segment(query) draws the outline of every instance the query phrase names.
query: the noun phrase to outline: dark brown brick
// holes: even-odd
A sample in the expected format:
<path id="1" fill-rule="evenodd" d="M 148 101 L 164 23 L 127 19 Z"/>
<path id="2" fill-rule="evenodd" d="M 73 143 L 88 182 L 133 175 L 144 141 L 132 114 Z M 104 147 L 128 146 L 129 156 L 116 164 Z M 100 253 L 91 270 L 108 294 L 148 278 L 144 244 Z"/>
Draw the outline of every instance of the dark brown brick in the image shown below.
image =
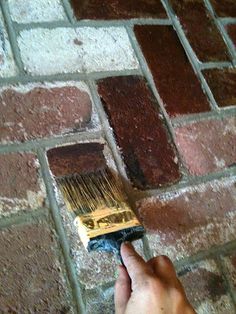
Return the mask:
<path id="1" fill-rule="evenodd" d="M 209 13 L 207 11 L 203 0 L 195 0 L 191 1 L 187 0 L 171 0 L 172 5 L 176 14 L 180 20 L 186 35 L 191 45 L 197 56 L 202 62 L 217 61 L 229 61 L 228 51 L 226 46 L 221 35 Z"/>
<path id="2" fill-rule="evenodd" d="M 23 141 L 37 138 L 48 137 L 52 135 L 59 135 L 74 131 L 84 127 L 90 122 L 92 110 L 92 104 L 88 93 L 82 89 L 72 86 L 56 86 L 47 88 L 46 84 L 45 87 L 27 87 L 22 86 L 17 88 L 11 88 L 3 90 L 0 94 L 0 141 L 4 142 L 13 141 Z"/>
<path id="3" fill-rule="evenodd" d="M 223 107 L 232 106 L 236 106 L 236 69 L 209 69 L 211 70 L 207 70 L 203 71 L 203 73 L 211 90 L 216 101 L 218 105 L 218 106 Z"/>
<path id="4" fill-rule="evenodd" d="M 81 173 L 93 172 L 106 166 L 105 158 L 103 154 L 103 149 L 104 145 L 97 143 L 87 143 L 83 144 L 78 144 L 74 145 L 55 148 L 48 151 L 47 155 L 51 171 L 57 177 L 75 174 L 76 173 Z"/>
<path id="5" fill-rule="evenodd" d="M 109 78 L 99 81 L 98 86 L 98 91 L 100 95 L 105 109 L 107 113 L 118 144 L 121 149 L 126 166 L 128 175 L 136 187 L 143 188 L 151 188 L 176 182 L 181 177 L 178 168 L 178 162 L 173 145 L 169 139 L 157 107 L 158 105 L 154 97 L 143 78 L 132 76 L 118 77 Z"/>
<path id="6" fill-rule="evenodd" d="M 227 27 L 227 31 L 230 37 L 234 44 L 236 50 L 236 24 L 229 24 Z"/>
<path id="7" fill-rule="evenodd" d="M 236 4 L 235 0 L 210 0 L 210 1 L 212 5 L 215 10 L 216 14 L 221 17 L 236 17 Z"/>
<path id="8" fill-rule="evenodd" d="M 120 1 L 112 0 L 107 1 L 99 0 L 82 0 L 84 1 L 76 0 L 70 0 L 74 11 L 75 16 L 79 19 L 119 19 L 142 18 L 148 18 L 146 17 L 155 18 L 165 18 L 166 14 L 160 0 L 118 0 Z"/>
<path id="9" fill-rule="evenodd" d="M 214 260 L 206 260 L 190 266 L 183 267 L 179 272 L 180 276 L 180 280 L 184 286 L 188 299 L 195 309 L 198 314 L 215 313 L 225 313 L 229 314 L 234 313 L 234 307 L 231 300 L 227 290 L 227 286 L 221 273 L 216 264 Z"/>
<path id="10" fill-rule="evenodd" d="M 210 110 L 209 104 L 201 88 L 200 82 L 198 80 L 181 45 L 175 32 L 172 27 L 168 26 L 147 25 L 145 26 L 135 26 L 135 32 L 153 76 L 156 86 L 165 107 L 167 111 L 172 117 L 180 115 L 200 112 L 204 112 Z"/>
<path id="11" fill-rule="evenodd" d="M 53 231 L 49 227 L 46 223 L 41 222 L 36 224 L 20 226 L 15 226 L 0 232 L 0 266 L 1 270 L 0 275 L 0 313 L 67 313 L 71 309 L 70 302 L 71 299 L 67 291 L 69 291 L 67 283 L 63 275 L 63 266 L 59 262 L 57 257 L 58 249 Z"/>

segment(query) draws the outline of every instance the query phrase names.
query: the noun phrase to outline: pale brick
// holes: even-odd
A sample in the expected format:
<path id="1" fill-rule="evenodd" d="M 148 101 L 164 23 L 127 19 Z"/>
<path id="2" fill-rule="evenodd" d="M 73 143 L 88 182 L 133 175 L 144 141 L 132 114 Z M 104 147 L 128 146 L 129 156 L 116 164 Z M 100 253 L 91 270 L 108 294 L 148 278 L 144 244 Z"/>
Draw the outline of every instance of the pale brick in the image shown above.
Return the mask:
<path id="1" fill-rule="evenodd" d="M 41 28 L 22 31 L 18 37 L 18 41 L 21 54 L 25 69 L 29 73 L 33 75 L 46 75 L 59 73 L 78 72 L 91 72 L 115 70 L 133 69 L 138 68 L 138 63 L 132 48 L 127 34 L 124 28 L 120 27 L 101 28 L 85 27 L 74 29 L 69 28 L 43 29 Z"/>
<path id="2" fill-rule="evenodd" d="M 47 22 L 52 21 L 61 20 L 65 19 L 65 15 L 62 4 L 61 4 L 60 0 L 8 0 L 10 13 L 12 20 L 18 23 L 26 23 Z"/>

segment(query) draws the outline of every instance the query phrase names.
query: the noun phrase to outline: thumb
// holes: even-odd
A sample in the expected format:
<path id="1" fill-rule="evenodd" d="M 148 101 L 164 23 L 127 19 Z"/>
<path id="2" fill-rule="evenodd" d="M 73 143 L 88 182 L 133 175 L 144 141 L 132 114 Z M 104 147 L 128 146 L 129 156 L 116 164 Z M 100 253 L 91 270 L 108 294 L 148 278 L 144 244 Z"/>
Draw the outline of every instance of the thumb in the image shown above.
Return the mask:
<path id="1" fill-rule="evenodd" d="M 129 300 L 131 293 L 131 285 L 129 276 L 125 268 L 125 267 L 120 265 L 119 268 L 119 275 L 116 282 L 115 287 L 115 313 L 118 314 L 124 314 L 126 309 L 127 304 Z"/>

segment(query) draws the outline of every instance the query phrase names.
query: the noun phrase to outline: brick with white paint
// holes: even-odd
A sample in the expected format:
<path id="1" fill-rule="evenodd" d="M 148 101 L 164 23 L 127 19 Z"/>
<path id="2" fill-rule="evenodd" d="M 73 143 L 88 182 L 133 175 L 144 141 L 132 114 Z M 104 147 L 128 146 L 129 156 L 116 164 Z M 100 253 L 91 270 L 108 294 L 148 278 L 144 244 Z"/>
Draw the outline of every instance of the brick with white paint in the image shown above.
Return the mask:
<path id="1" fill-rule="evenodd" d="M 81 72 L 115 71 L 129 69 L 138 69 L 138 63 L 133 50 L 129 41 L 128 35 L 123 27 L 96 28 L 90 27 L 82 27 L 77 29 L 67 28 L 44 29 L 42 28 L 27 30 L 23 30 L 18 37 L 18 42 L 25 70 L 30 74 L 35 75 L 49 75 L 58 73 Z"/>

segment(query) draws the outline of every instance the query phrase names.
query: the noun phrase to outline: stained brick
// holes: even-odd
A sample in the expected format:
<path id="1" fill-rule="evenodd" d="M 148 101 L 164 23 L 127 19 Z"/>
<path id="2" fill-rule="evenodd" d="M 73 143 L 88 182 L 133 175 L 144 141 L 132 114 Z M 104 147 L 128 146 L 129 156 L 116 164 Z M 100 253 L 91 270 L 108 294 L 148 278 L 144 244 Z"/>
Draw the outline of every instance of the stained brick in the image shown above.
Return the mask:
<path id="1" fill-rule="evenodd" d="M 180 174 L 178 170 L 178 160 L 173 145 L 168 137 L 164 124 L 161 118 L 157 107 L 158 105 L 153 95 L 149 89 L 145 81 L 141 77 L 129 76 L 124 77 L 117 77 L 109 78 L 99 81 L 98 86 L 98 91 L 100 95 L 105 109 L 107 113 L 118 144 L 121 150 L 122 154 L 127 170 L 128 175 L 136 187 L 143 188 L 149 188 L 169 184 L 175 182 L 180 178 Z"/>
<path id="2" fill-rule="evenodd" d="M 227 31 L 230 37 L 234 44 L 236 50 L 236 24 L 229 24 L 227 27 Z"/>
<path id="3" fill-rule="evenodd" d="M 171 0 L 172 5 L 182 25 L 186 35 L 191 45 L 197 56 L 200 60 L 204 62 L 215 61 L 225 61 L 229 60 L 227 48 L 219 31 L 210 15 L 207 11 L 203 1 L 201 0 L 190 1 L 184 0 Z"/>
<path id="4" fill-rule="evenodd" d="M 147 231 L 147 236 L 149 240 L 149 244 L 155 255 L 160 254 L 168 255 L 173 260 L 192 255 L 202 250 L 207 249 L 214 245 L 223 244 L 235 239 L 236 227 L 236 185 L 234 179 L 230 180 L 225 179 L 220 181 L 213 181 L 208 183 L 182 189 L 144 200 L 139 202 L 138 205 L 140 219 Z"/>
<path id="5" fill-rule="evenodd" d="M 2 14 L 0 11 L 0 77 L 9 77 L 14 75 L 18 72 L 17 71 L 15 64 L 10 46 L 8 35 L 6 31 Z"/>
<path id="6" fill-rule="evenodd" d="M 173 117 L 180 115 L 200 112 L 204 112 L 210 110 L 209 104 L 201 88 L 200 82 L 198 80 L 181 45 L 175 32 L 170 26 L 159 26 L 155 25 L 141 26 L 137 25 L 134 29 L 136 35 L 153 76 L 156 86 L 167 112 Z"/>
<path id="7" fill-rule="evenodd" d="M 233 292 L 236 296 L 236 254 L 234 251 L 234 253 L 228 256 L 226 256 L 223 258 L 223 262 L 225 265 L 226 269 L 228 273 L 228 278 L 233 288 Z"/>
<path id="8" fill-rule="evenodd" d="M 57 257 L 58 253 L 58 249 L 53 231 L 43 222 L 21 226 L 15 226 L 0 232 L 0 248 L 1 254 L 0 265 L 1 269 L 0 276 L 0 313 L 41 313 L 45 312 L 56 313 L 68 313 L 72 308 L 70 304 L 71 298 L 68 292 L 69 290 L 66 279 L 63 276 L 64 267 L 59 261 Z"/>
<path id="9" fill-rule="evenodd" d="M 216 14 L 220 17 L 236 17 L 236 2 L 233 0 L 210 0 L 211 3 L 215 10 Z"/>
<path id="10" fill-rule="evenodd" d="M 203 71 L 203 73 L 211 90 L 216 101 L 220 107 L 235 106 L 236 106 L 236 69 L 209 69 L 211 70 L 207 70 Z"/>
<path id="11" fill-rule="evenodd" d="M 180 127 L 175 129 L 176 142 L 178 149 L 184 160 L 184 163 L 192 175 L 203 175 L 212 172 L 218 171 L 227 167 L 234 166 L 236 162 L 236 116 L 231 117 L 220 120 L 205 120 Z"/>
<path id="12" fill-rule="evenodd" d="M 72 133 L 86 127 L 91 120 L 92 109 L 92 105 L 88 90 L 85 84 L 81 83 L 73 83 L 69 84 L 63 83 L 53 84 L 32 84 L 18 87 L 8 86 L 1 90 L 0 107 L 1 114 L 0 119 L 0 141 L 6 142 L 31 140 L 37 138 L 43 138 L 68 133 Z"/>
<path id="13" fill-rule="evenodd" d="M 25 70 L 32 75 L 47 75 L 59 73 L 80 72 L 90 72 L 115 70 L 134 69 L 138 68 L 138 63 L 128 38 L 125 28 L 121 27 L 98 28 L 88 27 L 76 28 L 78 29 L 66 28 L 45 29 L 41 28 L 21 31 L 18 38 L 18 42 Z"/>
<path id="14" fill-rule="evenodd" d="M 19 211 L 30 209 L 35 209 L 43 206 L 45 199 L 45 191 L 43 183 L 39 176 L 38 169 L 38 162 L 35 155 L 27 153 L 23 154 L 17 153 L 12 153 L 8 154 L 0 154 L 0 215 L 8 216 L 11 213 L 15 213 Z"/>
<path id="15" fill-rule="evenodd" d="M 230 314 L 234 313 L 234 307 L 230 298 L 227 288 L 226 284 L 221 273 L 216 264 L 213 260 L 209 260 L 205 261 L 202 261 L 196 264 L 189 266 L 183 268 L 180 272 L 181 275 L 180 280 L 184 286 L 187 296 L 190 302 L 194 307 L 198 314 L 217 313 L 221 313 Z"/>
<path id="16" fill-rule="evenodd" d="M 166 14 L 160 0 L 155 1 L 151 0 L 123 0 L 119 1 L 111 0 L 109 2 L 105 2 L 100 0 L 89 0 L 85 1 L 71 0 L 71 3 L 74 10 L 75 16 L 79 19 L 100 19 L 104 20 L 111 19 L 118 19 L 141 18 L 165 18 Z"/>
<path id="17" fill-rule="evenodd" d="M 12 20 L 18 23 L 28 23 L 45 22 L 61 20 L 65 19 L 65 15 L 62 4 L 61 5 L 60 0 L 49 0 L 51 1 L 45 0 L 8 0 L 10 13 Z"/>

